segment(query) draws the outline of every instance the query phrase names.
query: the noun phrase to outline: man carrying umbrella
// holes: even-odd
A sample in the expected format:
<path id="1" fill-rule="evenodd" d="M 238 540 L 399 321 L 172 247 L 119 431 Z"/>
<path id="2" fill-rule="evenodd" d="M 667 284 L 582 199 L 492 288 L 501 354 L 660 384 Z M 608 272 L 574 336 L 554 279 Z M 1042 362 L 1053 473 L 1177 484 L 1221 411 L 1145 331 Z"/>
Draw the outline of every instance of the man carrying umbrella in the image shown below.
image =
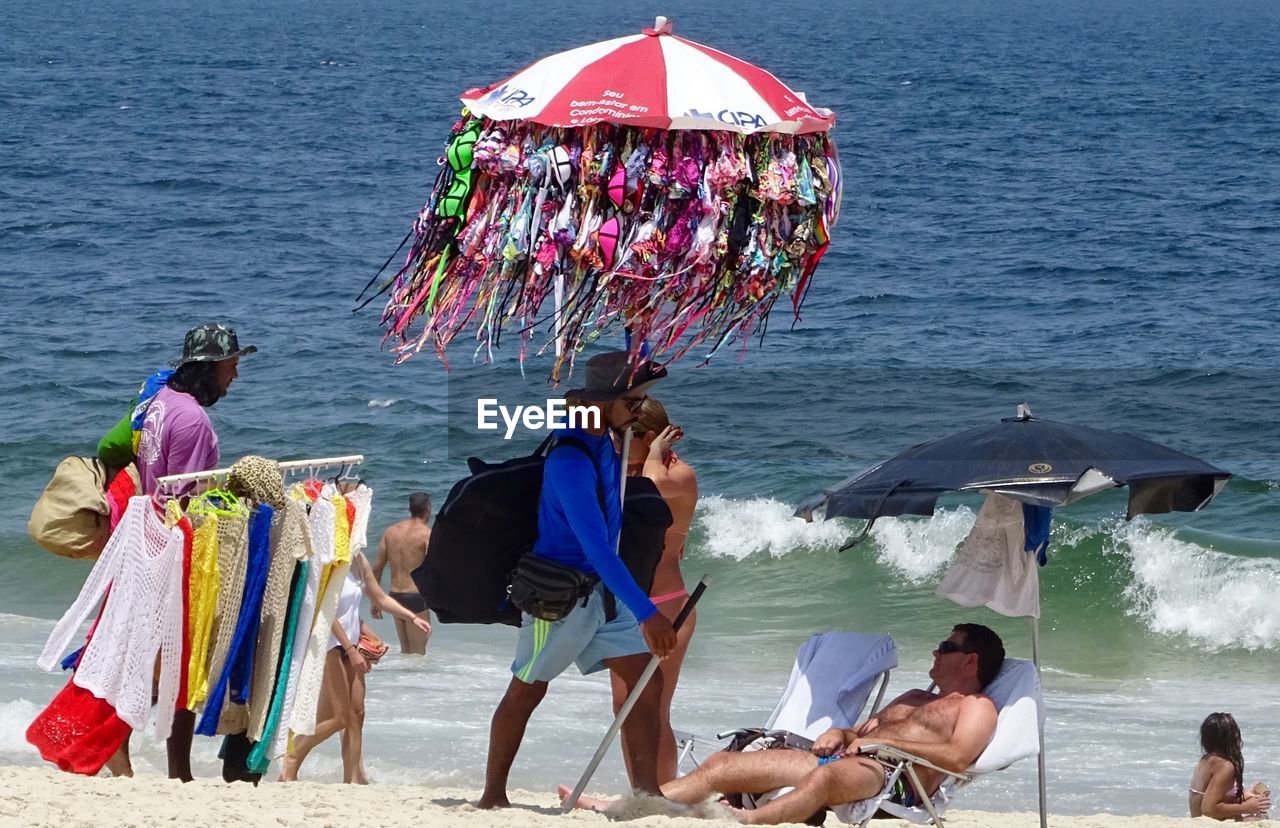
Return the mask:
<path id="1" fill-rule="evenodd" d="M 571 568 L 596 582 L 588 597 L 555 623 L 524 613 L 512 671 L 514 676 L 492 719 L 484 790 L 478 808 L 507 807 L 506 782 L 530 716 L 544 698 L 549 682 L 574 662 L 584 674 L 607 668 L 633 690 L 653 654 L 662 659 L 674 648 L 677 639 L 672 625 L 653 605 L 617 555 L 617 542 L 621 528 L 620 459 L 609 431 L 624 432 L 634 423 L 648 388 L 666 375 L 665 369 L 653 362 L 632 362 L 625 351 L 598 354 L 587 363 L 585 387 L 567 392 L 570 405 L 596 410 L 595 427 L 562 429 L 555 438 L 570 438 L 584 449 L 566 446 L 550 452 L 546 461 L 538 515 L 538 538 L 530 554 Z M 657 770 L 660 675 L 645 687 L 623 728 L 626 759 L 633 788 L 658 795 Z M 618 599 L 612 615 L 607 610 L 609 592 Z"/>

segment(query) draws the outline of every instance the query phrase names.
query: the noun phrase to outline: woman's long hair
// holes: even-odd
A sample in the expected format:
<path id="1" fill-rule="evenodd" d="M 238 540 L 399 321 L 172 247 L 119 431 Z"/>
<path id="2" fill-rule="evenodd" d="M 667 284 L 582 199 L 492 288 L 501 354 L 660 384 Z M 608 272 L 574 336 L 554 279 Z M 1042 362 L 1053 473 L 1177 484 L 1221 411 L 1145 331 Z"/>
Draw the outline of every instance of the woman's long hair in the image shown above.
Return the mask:
<path id="1" fill-rule="evenodd" d="M 1238 726 L 1232 715 L 1228 713 L 1211 713 L 1203 722 L 1200 728 L 1200 740 L 1204 755 L 1218 755 L 1230 761 L 1234 769 L 1238 802 L 1243 800 L 1244 788 L 1243 784 L 1244 774 L 1244 765 L 1242 753 L 1242 736 Z"/>
<path id="2" fill-rule="evenodd" d="M 217 384 L 215 362 L 188 362 L 177 369 L 166 385 L 176 391 L 191 394 L 202 407 L 209 407 L 215 404 L 224 394 Z"/>

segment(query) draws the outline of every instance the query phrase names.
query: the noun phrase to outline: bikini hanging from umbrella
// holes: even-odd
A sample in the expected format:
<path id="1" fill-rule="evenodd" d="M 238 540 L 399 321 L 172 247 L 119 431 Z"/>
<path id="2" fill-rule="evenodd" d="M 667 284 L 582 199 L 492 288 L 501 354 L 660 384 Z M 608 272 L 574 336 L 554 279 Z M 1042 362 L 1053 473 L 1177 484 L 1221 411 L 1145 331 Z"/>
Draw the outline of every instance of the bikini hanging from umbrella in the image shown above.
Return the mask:
<path id="1" fill-rule="evenodd" d="M 430 344 L 444 361 L 449 343 L 462 331 L 473 331 L 480 351 L 490 358 L 505 327 L 518 329 L 522 362 L 530 347 L 556 352 L 551 378 L 558 380 L 585 344 L 615 329 L 626 328 L 633 351 L 647 346 L 649 357 L 668 362 L 706 343 L 709 356 L 727 342 L 764 332 L 769 310 L 787 294 L 796 318 L 839 212 L 841 185 L 838 155 L 828 134 L 835 116 L 814 107 L 768 72 L 717 50 L 677 37 L 664 17 L 652 29 L 546 57 L 503 81 L 463 93 L 464 114 L 453 126 L 435 186 L 406 240 L 411 243 L 405 263 L 378 291 L 390 293 L 382 317 L 385 339 L 401 362 Z"/>

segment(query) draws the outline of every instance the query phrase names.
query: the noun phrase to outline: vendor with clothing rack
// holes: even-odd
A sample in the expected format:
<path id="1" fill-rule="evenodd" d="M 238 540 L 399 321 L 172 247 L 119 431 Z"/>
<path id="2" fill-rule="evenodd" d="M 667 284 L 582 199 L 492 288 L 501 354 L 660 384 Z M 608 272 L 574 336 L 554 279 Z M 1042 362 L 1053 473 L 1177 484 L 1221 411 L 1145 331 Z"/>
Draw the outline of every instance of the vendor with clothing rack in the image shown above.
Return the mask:
<path id="1" fill-rule="evenodd" d="M 237 376 L 240 357 L 257 351 L 255 346 L 240 347 L 235 330 L 218 323 L 206 323 L 190 329 L 185 336 L 182 357 L 173 363 L 174 373 L 148 404 L 139 440 L 136 460 L 143 494 L 154 496 L 160 502 L 189 494 L 197 483 L 191 481 L 164 487 L 157 485 L 160 477 L 206 471 L 218 467 L 219 447 L 217 435 L 205 410 L 225 396 Z M 196 718 L 195 713 L 180 705 L 174 714 L 172 730 L 167 742 L 169 778 L 192 781 L 190 754 Z M 127 740 L 106 765 L 116 776 L 132 776 Z"/>

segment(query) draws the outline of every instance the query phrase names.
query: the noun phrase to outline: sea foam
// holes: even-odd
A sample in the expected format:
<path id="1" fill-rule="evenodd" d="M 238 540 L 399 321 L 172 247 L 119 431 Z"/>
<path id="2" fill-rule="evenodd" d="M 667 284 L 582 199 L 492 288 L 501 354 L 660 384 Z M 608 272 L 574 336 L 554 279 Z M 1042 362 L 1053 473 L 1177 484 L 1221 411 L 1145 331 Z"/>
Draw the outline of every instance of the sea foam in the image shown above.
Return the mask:
<path id="1" fill-rule="evenodd" d="M 23 698 L 19 698 L 12 701 L 0 703 L 0 757 L 10 761 L 21 759 L 26 760 L 39 759 L 39 755 L 31 744 L 26 741 L 25 734 L 27 728 L 41 710 L 39 706 Z"/>
<path id="2" fill-rule="evenodd" d="M 1272 597 L 1280 592 L 1280 560 L 1232 555 L 1177 537 L 1174 531 L 1141 519 L 1131 522 L 1107 519 L 1079 524 L 1061 519 L 1055 521 L 1049 558 L 1076 552 L 1111 571 L 1124 584 L 1122 612 L 1139 621 L 1151 634 L 1186 638 L 1191 645 L 1211 651 L 1231 649 L 1272 649 L 1280 647 L 1280 605 Z M 836 520 L 808 524 L 792 516 L 792 506 L 771 498 L 736 500 L 710 495 L 701 501 L 694 527 L 703 536 L 697 550 L 712 557 L 740 560 L 762 552 L 776 559 L 790 554 L 842 547 L 861 530 L 861 522 Z M 907 583 L 930 587 L 942 577 L 977 516 L 971 508 L 940 509 L 931 517 L 880 518 L 864 543 L 877 562 Z M 1100 544 L 1103 561 L 1094 558 Z"/>
<path id="3" fill-rule="evenodd" d="M 810 523 L 794 517 L 792 506 L 770 498 L 734 500 L 712 495 L 701 500 L 695 525 L 707 535 L 700 548 L 711 556 L 741 559 L 764 551 L 776 559 L 795 552 L 842 547 L 862 530 L 863 522 L 839 519 Z M 974 522 L 975 512 L 964 506 L 940 512 L 929 518 L 880 518 L 873 527 L 866 545 L 874 548 L 878 560 L 915 584 L 939 575 Z"/>
<path id="4" fill-rule="evenodd" d="M 1173 532 L 1140 520 L 1118 526 L 1108 543 L 1129 561 L 1133 579 L 1126 589 L 1126 596 L 1132 603 L 1131 611 L 1156 633 L 1187 636 L 1197 644 L 1215 650 L 1231 648 L 1270 649 L 1280 645 L 1280 605 L 1274 598 L 1280 591 L 1280 561 L 1230 555 L 1176 538 Z"/>
<path id="5" fill-rule="evenodd" d="M 739 560 L 762 552 L 778 558 L 792 552 L 840 546 L 851 537 L 856 527 L 836 521 L 808 523 L 793 516 L 793 506 L 771 498 L 734 500 L 712 495 L 701 498 L 695 525 L 706 533 L 700 550 L 713 557 L 731 557 Z"/>
<path id="6" fill-rule="evenodd" d="M 890 567 L 909 582 L 917 584 L 939 577 L 952 558 L 956 549 L 972 527 L 977 515 L 970 509 L 962 506 L 952 510 L 940 510 L 928 518 L 880 518 L 873 526 L 870 535 L 875 544 L 877 559 L 884 565 Z"/>

